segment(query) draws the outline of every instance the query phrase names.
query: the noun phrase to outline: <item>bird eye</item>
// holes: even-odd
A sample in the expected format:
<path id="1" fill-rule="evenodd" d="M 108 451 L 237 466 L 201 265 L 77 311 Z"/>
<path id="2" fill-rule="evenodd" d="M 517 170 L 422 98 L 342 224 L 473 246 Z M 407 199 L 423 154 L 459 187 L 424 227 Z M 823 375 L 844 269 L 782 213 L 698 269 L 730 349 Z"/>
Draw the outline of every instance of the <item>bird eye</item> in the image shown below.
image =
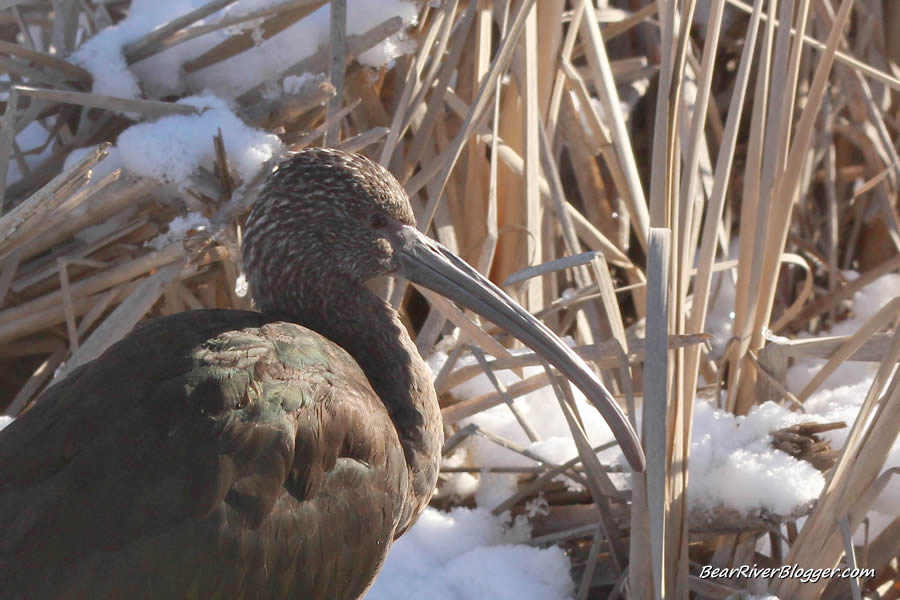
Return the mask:
<path id="1" fill-rule="evenodd" d="M 370 223 L 373 228 L 379 229 L 384 228 L 387 224 L 387 219 L 385 215 L 380 212 L 376 212 L 371 215 L 370 219 Z"/>

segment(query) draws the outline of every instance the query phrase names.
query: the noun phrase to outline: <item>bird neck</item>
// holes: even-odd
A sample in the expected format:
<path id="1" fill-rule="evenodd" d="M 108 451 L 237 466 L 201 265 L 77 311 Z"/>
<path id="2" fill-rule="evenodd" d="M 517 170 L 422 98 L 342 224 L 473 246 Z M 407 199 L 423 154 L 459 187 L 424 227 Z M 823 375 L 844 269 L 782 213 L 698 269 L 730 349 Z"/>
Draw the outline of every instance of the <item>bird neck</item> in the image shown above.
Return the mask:
<path id="1" fill-rule="evenodd" d="M 396 311 L 387 303 L 362 284 L 330 277 L 328 294 L 323 294 L 321 287 L 299 295 L 292 303 L 295 308 L 291 319 L 323 335 L 343 348 L 356 360 L 389 413 L 399 436 L 409 470 L 410 503 L 406 501 L 398 529 L 400 533 L 411 525 L 430 500 L 436 484 L 443 440 L 442 422 L 430 370 L 421 357 Z"/>

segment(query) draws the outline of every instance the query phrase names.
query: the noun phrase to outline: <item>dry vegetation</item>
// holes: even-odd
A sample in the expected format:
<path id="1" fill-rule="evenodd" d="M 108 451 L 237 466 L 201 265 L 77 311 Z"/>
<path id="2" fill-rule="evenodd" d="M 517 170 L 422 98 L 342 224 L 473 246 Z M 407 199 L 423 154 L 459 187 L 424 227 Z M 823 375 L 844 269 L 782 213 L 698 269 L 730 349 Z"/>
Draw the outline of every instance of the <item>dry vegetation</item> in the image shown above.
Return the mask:
<path id="1" fill-rule="evenodd" d="M 900 44 L 900 10 L 895 0 L 783 0 L 779 3 L 707 0 L 708 16 L 692 19 L 695 1 L 616 0 L 604 9 L 583 0 L 448 0 L 422 4 L 414 53 L 400 58 L 392 70 L 372 72 L 352 60 L 361 51 L 398 30 L 398 20 L 377 24 L 365 35 L 346 37 L 339 26 L 331 33 L 347 53 L 331 63 L 327 47 L 290 71 L 332 71 L 331 82 L 272 99 L 254 91 L 238 98 L 238 114 L 249 123 L 276 133 L 292 148 L 325 143 L 362 152 L 390 167 L 414 200 L 420 226 L 499 283 L 519 274 L 506 288 L 556 330 L 572 335 L 628 409 L 642 402 L 650 478 L 636 477 L 629 504 L 609 483 L 607 469 L 592 453 L 565 386 L 557 392 L 582 457 L 562 465 L 539 463 L 520 472 L 519 492 L 497 509 L 518 511 L 540 492 L 550 501 L 550 513 L 535 522 L 535 543 L 562 543 L 573 558 L 578 598 L 650 598 L 664 588 L 671 597 L 725 598 L 749 582 L 711 583 L 695 577 L 700 564 L 830 567 L 844 561 L 877 568 L 877 581 L 862 583 L 867 597 L 900 598 L 900 517 L 864 547 L 850 548 L 841 533 L 856 528 L 888 474 L 878 477 L 900 425 L 900 387 L 892 368 L 900 354 L 900 301 L 888 303 L 857 336 L 773 343 L 762 336 L 764 327 L 789 338 L 802 331 L 826 337 L 828 325 L 846 317 L 846 300 L 866 283 L 900 267 L 897 195 L 900 173 L 897 151 Z M 0 194 L 0 406 L 14 416 L 35 400 L 55 374 L 94 358 L 142 319 L 200 307 L 247 307 L 248 301 L 235 294 L 241 224 L 260 181 L 236 181 L 218 139 L 215 170 L 195 172 L 188 190 L 159 192 L 161 184 L 120 170 L 98 180 L 91 171 L 133 116 L 143 120 L 194 110 L 168 100 L 131 100 L 91 94 L 91 75 L 66 60 L 78 39 L 124 17 L 128 1 L 0 1 L 0 62 L 9 79 L 0 135 L 0 178 L 8 161 L 17 161 L 24 176 Z M 792 356 L 831 357 L 826 372 L 853 355 L 881 364 L 861 417 L 830 471 L 825 491 L 798 535 L 794 514 L 752 519 L 724 513 L 696 523 L 684 502 L 693 404 L 699 393 L 724 390 L 724 407 L 739 414 L 768 398 L 800 409 L 821 378 L 795 397 L 784 389 L 784 372 Z M 489 435 L 458 421 L 548 383 L 544 375 L 461 402 L 449 392 L 453 385 L 485 370 L 524 364 L 470 317 L 430 294 L 384 283 L 383 290 L 403 311 L 424 355 L 454 326 L 462 332 L 438 381 L 450 452 L 466 435 Z M 711 273 L 724 270 L 737 277 L 734 335 L 723 356 L 712 356 L 702 332 L 713 295 Z M 126 62 L 138 62 L 196 33 L 195 21 L 231 3 L 219 0 L 125 47 Z M 187 210 L 205 214 L 216 227 L 158 250 L 145 244 Z M 837 580 L 808 584 L 786 579 L 770 587 L 783 598 L 848 598 L 849 583 Z M 48 126 L 50 155 L 29 169 L 13 135 L 36 119 Z M 325 2 L 299 0 L 255 16 L 267 38 Z M 226 42 L 185 65 L 195 71 L 254 47 L 250 32 L 237 32 Z M 824 451 L 809 430 L 783 432 L 778 441 L 814 459 Z M 473 344 L 495 356 L 477 368 L 452 369 Z M 755 555 L 757 538 L 784 538 L 790 551 L 769 557 Z M 68 171 L 61 167 L 70 149 L 93 145 L 97 148 Z M 562 472 L 584 483 L 586 492 L 573 493 L 552 480 Z M 26 34 L 28 25 L 43 29 L 42 45 Z M 841 275 L 849 267 L 862 273 L 854 282 Z M 737 261 L 723 261 L 734 238 Z M 803 39 L 777 21 L 809 33 Z"/>

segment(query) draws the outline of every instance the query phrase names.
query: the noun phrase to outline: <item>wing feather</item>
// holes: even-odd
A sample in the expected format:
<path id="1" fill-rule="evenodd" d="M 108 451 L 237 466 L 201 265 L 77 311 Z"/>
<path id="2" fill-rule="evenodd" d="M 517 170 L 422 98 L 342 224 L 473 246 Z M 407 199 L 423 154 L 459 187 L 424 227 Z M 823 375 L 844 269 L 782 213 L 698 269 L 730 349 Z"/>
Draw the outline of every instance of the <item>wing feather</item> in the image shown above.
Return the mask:
<path id="1" fill-rule="evenodd" d="M 362 577 L 342 583 L 314 577 L 342 565 L 372 566 L 372 574 L 386 552 L 400 513 L 399 498 L 405 497 L 406 470 L 398 438 L 384 407 L 353 360 L 339 346 L 298 325 L 273 321 L 260 313 L 210 310 L 177 314 L 142 326 L 102 355 L 48 390 L 35 406 L 0 434 L 0 572 L 16 574 L 5 588 L 14 597 L 105 597 L 164 597 L 191 589 L 204 590 L 200 597 L 241 597 L 248 589 L 321 590 L 324 598 L 357 597 L 369 583 Z M 372 556 L 353 555 L 371 544 L 380 549 Z M 221 566 L 209 576 L 209 561 Z"/>

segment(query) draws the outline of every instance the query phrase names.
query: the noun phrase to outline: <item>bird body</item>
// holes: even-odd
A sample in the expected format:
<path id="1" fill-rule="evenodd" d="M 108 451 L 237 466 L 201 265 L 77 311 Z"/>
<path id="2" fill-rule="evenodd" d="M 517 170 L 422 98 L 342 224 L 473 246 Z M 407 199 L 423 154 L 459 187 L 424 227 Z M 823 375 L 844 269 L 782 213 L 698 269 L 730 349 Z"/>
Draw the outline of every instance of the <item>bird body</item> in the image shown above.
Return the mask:
<path id="1" fill-rule="evenodd" d="M 371 277 L 397 273 L 476 310 L 531 345 L 597 401 L 633 466 L 642 468 L 644 459 L 635 435 L 598 379 L 571 350 L 533 317 L 450 252 L 418 232 L 405 192 L 386 170 L 362 157 L 334 150 L 311 149 L 286 160 L 267 180 L 246 225 L 242 252 L 245 271 L 259 311 L 207 310 L 185 312 L 146 323 L 47 390 L 32 408 L 0 433 L 0 594 L 9 599 L 243 599 L 288 598 L 350 600 L 361 597 L 373 581 L 394 539 L 410 528 L 431 498 L 437 480 L 443 437 L 440 413 L 429 371 L 394 310 L 364 286 Z"/>
<path id="2" fill-rule="evenodd" d="M 193 588 L 200 598 L 356 598 L 363 593 L 387 552 L 397 530 L 409 527 L 410 514 L 403 523 L 409 475 L 395 426 L 359 366 L 341 347 L 307 328 L 253 312 L 208 310 L 178 314 L 150 322 L 51 389 L 21 423 L 41 423 L 42 427 L 11 426 L 0 446 L 0 573 L 4 573 L 4 598 L 177 598 Z"/>

